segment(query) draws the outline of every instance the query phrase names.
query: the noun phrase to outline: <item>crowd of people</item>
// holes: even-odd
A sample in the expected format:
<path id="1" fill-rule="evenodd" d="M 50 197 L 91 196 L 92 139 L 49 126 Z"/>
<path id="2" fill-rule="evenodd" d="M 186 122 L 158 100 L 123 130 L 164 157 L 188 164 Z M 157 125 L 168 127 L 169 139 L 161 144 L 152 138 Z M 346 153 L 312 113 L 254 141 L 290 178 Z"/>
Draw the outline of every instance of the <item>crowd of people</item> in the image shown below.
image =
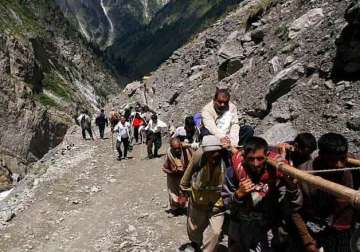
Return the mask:
<path id="1" fill-rule="evenodd" d="M 166 173 L 170 207 L 168 211 L 170 216 L 187 215 L 187 231 L 190 242 L 187 249 L 194 251 L 214 252 L 218 250 L 220 242 L 227 236 L 227 251 L 234 252 L 308 251 L 343 252 L 351 251 L 350 241 L 355 239 L 358 218 L 356 210 L 348 200 L 333 195 L 302 181 L 296 180 L 267 162 L 268 159 L 287 164 L 305 172 L 314 173 L 328 180 L 357 190 L 359 186 L 359 170 L 346 170 L 349 153 L 348 141 L 343 135 L 336 133 L 325 133 L 317 140 L 314 135 L 308 132 L 298 134 L 294 140 L 270 146 L 265 139 L 254 135 L 254 129 L 247 125 L 240 126 L 236 107 L 230 100 L 230 93 L 225 89 L 217 89 L 213 99 L 203 107 L 201 113 L 186 117 L 183 126 L 176 128 L 167 125 L 159 119 L 156 113 L 148 107 L 136 104 L 135 108 L 128 107 L 121 115 L 112 110 L 108 120 L 102 110 L 96 121 L 102 139 L 104 135 L 104 127 L 109 123 L 112 132 L 116 134 L 116 146 L 119 160 L 126 159 L 129 148 L 133 143 L 137 144 L 146 143 L 148 159 L 159 157 L 159 152 L 162 142 L 162 131 L 169 130 L 169 147 L 166 152 L 162 170 Z M 86 124 L 86 117 L 79 118 L 79 123 Z M 83 129 L 83 137 L 87 130 L 92 138 L 91 130 Z"/>

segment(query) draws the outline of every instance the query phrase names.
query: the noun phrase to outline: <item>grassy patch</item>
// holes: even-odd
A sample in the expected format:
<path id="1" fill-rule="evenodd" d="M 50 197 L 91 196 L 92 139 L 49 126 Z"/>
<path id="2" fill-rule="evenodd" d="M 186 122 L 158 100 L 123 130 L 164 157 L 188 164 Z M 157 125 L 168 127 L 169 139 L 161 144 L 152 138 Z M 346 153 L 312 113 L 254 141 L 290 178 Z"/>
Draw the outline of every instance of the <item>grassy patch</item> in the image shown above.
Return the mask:
<path id="1" fill-rule="evenodd" d="M 278 26 L 275 31 L 275 35 L 279 37 L 280 39 L 285 40 L 288 36 L 289 31 L 288 30 L 287 26 L 284 24 L 282 24 Z"/>
<path id="2" fill-rule="evenodd" d="M 47 95 L 43 93 L 41 93 L 36 96 L 36 97 L 40 102 L 40 103 L 46 107 L 57 107 L 58 105 L 55 100 L 54 100 L 50 97 Z"/>
<path id="3" fill-rule="evenodd" d="M 72 91 L 71 90 L 67 88 L 67 85 L 63 79 L 53 70 L 49 73 L 45 73 L 44 79 L 42 81 L 43 88 L 50 91 L 55 94 L 55 95 L 68 101 L 70 100 Z"/>
<path id="4" fill-rule="evenodd" d="M 16 35 L 22 35 L 25 33 L 31 33 L 39 35 L 43 35 L 44 31 L 38 22 L 36 17 L 33 15 L 33 11 L 27 7 L 27 3 L 21 3 L 17 0 L 0 0 L 0 31 L 4 31 L 6 30 Z"/>

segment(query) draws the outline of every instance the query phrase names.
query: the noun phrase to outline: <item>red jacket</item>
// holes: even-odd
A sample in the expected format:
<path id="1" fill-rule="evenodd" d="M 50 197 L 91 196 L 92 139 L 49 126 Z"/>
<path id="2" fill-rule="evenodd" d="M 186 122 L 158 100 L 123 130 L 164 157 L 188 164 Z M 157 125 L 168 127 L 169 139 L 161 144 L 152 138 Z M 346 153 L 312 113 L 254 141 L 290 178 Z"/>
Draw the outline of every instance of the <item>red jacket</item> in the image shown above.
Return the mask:
<path id="1" fill-rule="evenodd" d="M 135 118 L 133 121 L 133 125 L 134 127 L 138 127 L 142 125 L 144 123 L 142 119 L 138 118 Z"/>

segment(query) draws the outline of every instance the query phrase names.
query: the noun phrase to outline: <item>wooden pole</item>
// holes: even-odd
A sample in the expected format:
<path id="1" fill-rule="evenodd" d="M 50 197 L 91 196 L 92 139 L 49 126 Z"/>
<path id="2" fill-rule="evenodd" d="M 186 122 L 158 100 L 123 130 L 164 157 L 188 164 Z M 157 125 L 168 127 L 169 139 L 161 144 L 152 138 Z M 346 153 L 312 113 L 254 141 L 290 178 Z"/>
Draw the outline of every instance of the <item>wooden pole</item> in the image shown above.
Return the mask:
<path id="1" fill-rule="evenodd" d="M 302 182 L 308 183 L 310 185 L 316 187 L 333 195 L 344 199 L 351 203 L 355 208 L 360 209 L 360 192 L 342 185 L 333 182 L 325 179 L 319 176 L 316 176 L 281 162 L 268 158 L 267 163 L 272 166 L 286 174 Z"/>
<path id="2" fill-rule="evenodd" d="M 354 167 L 360 167 L 360 160 L 352 158 L 347 158 L 346 162 L 346 166 L 347 165 Z"/>

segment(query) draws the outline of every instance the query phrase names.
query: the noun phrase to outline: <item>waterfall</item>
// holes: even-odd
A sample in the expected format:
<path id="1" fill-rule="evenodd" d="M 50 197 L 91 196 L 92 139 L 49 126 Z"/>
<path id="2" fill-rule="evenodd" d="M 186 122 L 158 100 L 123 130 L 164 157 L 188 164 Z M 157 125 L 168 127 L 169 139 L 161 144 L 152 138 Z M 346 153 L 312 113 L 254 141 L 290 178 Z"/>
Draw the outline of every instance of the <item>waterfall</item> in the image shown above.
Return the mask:
<path id="1" fill-rule="evenodd" d="M 108 37 L 107 42 L 105 46 L 105 48 L 111 45 L 112 45 L 114 37 L 114 27 L 112 22 L 104 5 L 103 0 L 100 0 L 100 4 L 105 16 L 106 16 L 107 19 L 110 26 L 110 29 L 108 33 Z"/>

